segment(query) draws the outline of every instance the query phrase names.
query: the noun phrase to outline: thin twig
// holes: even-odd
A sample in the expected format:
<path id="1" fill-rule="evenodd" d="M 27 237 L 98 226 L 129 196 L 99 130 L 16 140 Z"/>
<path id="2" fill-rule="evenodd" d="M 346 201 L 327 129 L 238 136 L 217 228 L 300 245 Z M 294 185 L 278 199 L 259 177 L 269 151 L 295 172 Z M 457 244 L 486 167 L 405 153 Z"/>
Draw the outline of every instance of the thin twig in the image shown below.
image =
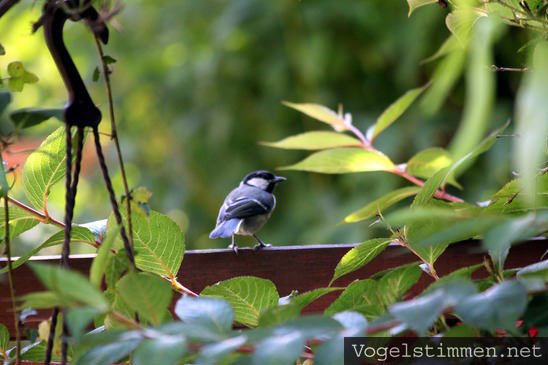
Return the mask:
<path id="1" fill-rule="evenodd" d="M 525 72 L 529 71 L 529 68 L 525 67 L 526 68 L 518 68 L 500 67 L 495 65 L 491 65 L 491 71 L 496 72 Z"/>
<path id="2" fill-rule="evenodd" d="M 39 218 L 42 223 L 46 224 L 50 224 L 50 223 L 57 226 L 61 228 L 64 228 L 65 224 L 55 219 L 50 216 L 46 216 L 44 213 L 37 210 L 11 197 L 8 197 L 8 201 L 14 205 L 26 211 Z"/>
<path id="3" fill-rule="evenodd" d="M 174 277 L 168 278 L 170 277 L 166 277 L 165 279 L 171 282 L 172 287 L 177 291 L 183 294 L 186 294 L 194 297 L 198 297 L 199 295 L 195 293 L 191 290 L 187 288 L 177 281 L 178 280 Z"/>
<path id="4" fill-rule="evenodd" d="M 14 325 L 16 333 L 16 364 L 19 365 L 20 363 L 20 358 L 21 338 L 20 333 L 19 322 L 15 300 L 15 287 L 13 279 L 13 269 L 11 259 L 11 250 L 9 226 L 9 207 L 7 197 L 7 191 L 3 191 L 4 213 L 4 240 L 6 249 L 6 253 L 8 261 L 8 282 L 12 307 Z M 1 157 L 1 148 L 0 151 L 0 168 L 4 168 L 1 165 L 2 158 Z"/>
<path id="5" fill-rule="evenodd" d="M 347 129 L 355 135 L 361 142 L 362 147 L 372 152 L 384 155 L 382 152 L 373 147 L 370 141 L 365 137 L 361 131 L 351 124 L 347 125 Z M 409 174 L 404 170 L 396 166 L 394 170 L 388 172 L 393 173 L 402 177 L 419 186 L 424 186 L 425 182 Z M 452 195 L 448 194 L 441 190 L 435 190 L 434 197 L 454 202 L 463 202 L 463 200 L 459 198 Z"/>
<path id="6" fill-rule="evenodd" d="M 112 93 L 112 89 L 110 80 L 110 76 L 108 66 L 104 60 L 104 53 L 99 39 L 97 34 L 95 34 L 95 41 L 99 55 L 106 87 L 108 100 L 111 129 L 110 137 L 114 141 L 117 153 L 122 179 L 126 197 L 126 210 L 127 212 L 128 236 L 131 247 L 133 247 L 133 234 L 131 210 L 131 196 L 128 184 L 127 178 L 117 131 Z"/>

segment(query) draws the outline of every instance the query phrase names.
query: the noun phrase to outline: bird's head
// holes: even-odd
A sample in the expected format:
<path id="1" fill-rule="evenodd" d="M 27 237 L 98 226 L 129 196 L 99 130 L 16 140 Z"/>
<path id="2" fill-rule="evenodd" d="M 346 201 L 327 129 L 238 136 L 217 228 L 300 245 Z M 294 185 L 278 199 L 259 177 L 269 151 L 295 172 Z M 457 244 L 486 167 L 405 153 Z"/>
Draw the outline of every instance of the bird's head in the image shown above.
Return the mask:
<path id="1" fill-rule="evenodd" d="M 277 176 L 265 170 L 259 170 L 250 173 L 245 176 L 241 183 L 242 185 L 246 185 L 258 188 L 268 192 L 272 193 L 275 187 L 278 183 L 286 180 L 286 178 L 281 176 Z"/>

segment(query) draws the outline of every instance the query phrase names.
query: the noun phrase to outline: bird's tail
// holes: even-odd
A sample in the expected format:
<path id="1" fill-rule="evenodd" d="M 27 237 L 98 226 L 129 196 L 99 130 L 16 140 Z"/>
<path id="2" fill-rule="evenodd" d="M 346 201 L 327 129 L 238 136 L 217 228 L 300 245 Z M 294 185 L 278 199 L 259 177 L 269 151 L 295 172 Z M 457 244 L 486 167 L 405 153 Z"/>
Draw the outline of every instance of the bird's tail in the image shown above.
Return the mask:
<path id="1" fill-rule="evenodd" d="M 213 239 L 221 237 L 222 238 L 230 237 L 237 231 L 239 226 L 242 219 L 233 218 L 229 220 L 222 222 L 216 226 L 214 230 L 210 233 L 209 237 Z"/>

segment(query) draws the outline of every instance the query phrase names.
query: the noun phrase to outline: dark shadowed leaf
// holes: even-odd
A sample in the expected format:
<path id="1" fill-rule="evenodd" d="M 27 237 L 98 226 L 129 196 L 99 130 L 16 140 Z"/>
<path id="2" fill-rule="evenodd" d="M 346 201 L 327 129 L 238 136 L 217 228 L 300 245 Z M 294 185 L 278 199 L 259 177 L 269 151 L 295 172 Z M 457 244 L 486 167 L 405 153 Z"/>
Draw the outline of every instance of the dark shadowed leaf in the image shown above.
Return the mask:
<path id="1" fill-rule="evenodd" d="M 484 329 L 493 330 L 500 328 L 505 329 L 511 329 L 515 328 L 515 323 L 523 313 L 527 304 L 527 292 L 525 286 L 517 281 L 505 281 L 492 287 L 486 291 L 464 298 L 461 302 L 456 304 L 456 312 L 465 323 Z"/>
<path id="2" fill-rule="evenodd" d="M 52 117 L 54 117 L 63 122 L 64 118 L 63 113 L 65 109 L 49 109 L 27 108 L 23 108 L 12 112 L 10 117 L 15 126 L 22 129 L 32 127 L 46 121 Z"/>

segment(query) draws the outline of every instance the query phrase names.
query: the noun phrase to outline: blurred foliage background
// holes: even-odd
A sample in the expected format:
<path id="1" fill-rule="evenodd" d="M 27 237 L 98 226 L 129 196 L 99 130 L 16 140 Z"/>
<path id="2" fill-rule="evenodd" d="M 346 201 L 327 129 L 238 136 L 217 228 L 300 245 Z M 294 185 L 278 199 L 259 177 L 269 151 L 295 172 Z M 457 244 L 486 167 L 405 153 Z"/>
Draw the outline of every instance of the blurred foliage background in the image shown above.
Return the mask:
<path id="1" fill-rule="evenodd" d="M 448 10 L 433 5 L 419 9 L 409 19 L 406 1 L 365 0 L 271 1 L 251 0 L 212 1 L 135 0 L 123 2 L 123 10 L 115 19 L 106 53 L 114 58 L 112 80 L 120 137 L 132 187 L 145 186 L 154 193 L 150 206 L 173 217 L 186 231 L 187 248 L 225 247 L 229 242 L 207 238 L 225 195 L 251 170 L 272 169 L 298 161 L 308 154 L 274 149 L 257 144 L 261 141 L 275 141 L 292 134 L 328 127 L 281 105 L 282 100 L 319 103 L 336 109 L 339 103 L 353 115 L 354 124 L 364 132 L 387 106 L 407 90 L 424 85 L 430 79 L 436 63 L 420 63 L 435 52 L 450 33 L 444 24 Z M 379 235 L 379 229 L 366 223 L 340 225 L 344 217 L 382 194 L 410 183 L 397 176 L 382 172 L 344 175 L 327 175 L 283 171 L 288 180 L 277 188 L 278 207 L 260 237 L 274 245 L 359 242 Z M 41 30 L 31 35 L 31 25 L 42 13 L 39 4 L 23 0 L 0 21 L 0 41 L 7 51 L 0 59 L 3 70 L 9 62 L 19 60 L 41 80 L 15 94 L 10 109 L 35 106 L 58 107 L 65 103 L 66 91 L 45 45 Z M 400 164 L 423 148 L 448 146 L 463 115 L 465 82 L 462 76 L 438 113 L 428 114 L 417 103 L 375 141 L 375 146 Z M 485 200 L 511 178 L 511 138 L 503 138 L 459 179 L 465 189 L 449 191 L 471 202 Z M 103 81 L 92 82 L 93 72 L 99 61 L 93 40 L 82 24 L 67 24 L 64 39 L 103 114 L 102 131 L 109 133 L 107 102 Z M 96 161 L 88 157 L 78 192 L 75 222 L 82 223 L 107 218 L 110 207 Z M 513 105 L 522 73 L 496 73 L 496 99 L 488 125 L 490 131 L 513 116 Z M 517 52 L 528 39 L 527 31 L 509 27 L 495 43 L 494 62 L 498 66 L 523 67 L 527 59 L 527 52 Z M 61 123 L 52 119 L 46 124 L 26 130 L 10 148 L 12 158 L 26 146 L 34 146 Z M 32 230 L 23 234 L 15 255 L 43 241 L 44 233 Z M 118 195 L 123 191 L 112 143 L 106 147 Z M 60 183 L 53 192 L 52 216 L 61 217 L 64 189 Z M 2 131 L 11 129 L 7 118 L 1 120 Z M 20 187 L 15 188 L 14 197 L 23 197 Z"/>

